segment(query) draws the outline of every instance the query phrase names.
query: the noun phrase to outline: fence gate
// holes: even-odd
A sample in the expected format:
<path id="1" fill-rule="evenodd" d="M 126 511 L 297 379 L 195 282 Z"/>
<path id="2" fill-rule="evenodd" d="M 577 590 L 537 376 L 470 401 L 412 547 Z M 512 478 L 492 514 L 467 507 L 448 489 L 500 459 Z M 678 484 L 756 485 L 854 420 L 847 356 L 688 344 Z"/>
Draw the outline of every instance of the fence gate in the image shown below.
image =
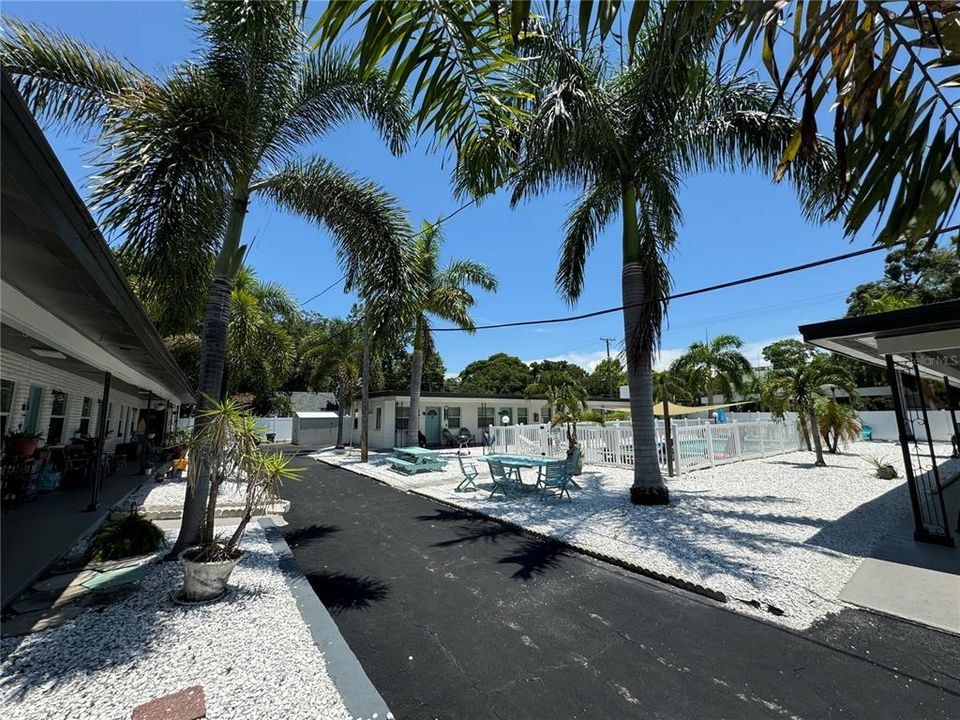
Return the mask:
<path id="1" fill-rule="evenodd" d="M 953 546 L 942 490 L 937 458 L 928 419 L 924 390 L 915 358 L 912 363 L 896 363 L 889 354 L 886 358 L 889 384 L 892 389 L 906 476 L 915 522 L 914 536 L 918 540 Z"/>

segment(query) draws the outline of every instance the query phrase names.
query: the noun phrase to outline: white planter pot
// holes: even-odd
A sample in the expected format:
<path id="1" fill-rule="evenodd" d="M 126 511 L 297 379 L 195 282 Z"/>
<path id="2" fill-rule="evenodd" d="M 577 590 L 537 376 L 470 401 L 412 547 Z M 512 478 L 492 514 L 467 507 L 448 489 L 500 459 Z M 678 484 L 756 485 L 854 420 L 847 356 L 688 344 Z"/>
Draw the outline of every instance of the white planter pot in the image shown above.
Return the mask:
<path id="1" fill-rule="evenodd" d="M 239 558 L 215 562 L 198 562 L 190 560 L 184 556 L 191 550 L 181 553 L 180 558 L 184 569 L 183 598 L 188 601 L 206 601 L 215 599 L 223 594 L 230 576 Z"/>

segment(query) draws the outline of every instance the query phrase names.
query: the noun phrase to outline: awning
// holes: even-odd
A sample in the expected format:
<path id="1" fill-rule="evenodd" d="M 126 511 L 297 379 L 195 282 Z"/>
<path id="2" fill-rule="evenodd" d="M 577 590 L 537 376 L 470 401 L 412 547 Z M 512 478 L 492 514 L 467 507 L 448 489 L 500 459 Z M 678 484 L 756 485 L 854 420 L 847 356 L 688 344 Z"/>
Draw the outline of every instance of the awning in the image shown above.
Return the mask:
<path id="1" fill-rule="evenodd" d="M 960 299 L 945 302 L 893 311 L 799 326 L 804 341 L 830 351 L 876 365 L 886 366 L 886 355 L 891 355 L 897 364 L 910 364 L 915 356 L 921 376 L 941 382 L 946 375 L 953 383 L 960 384 Z"/>
<path id="2" fill-rule="evenodd" d="M 670 417 L 706 412 L 718 409 L 731 407 L 744 404 L 754 403 L 757 400 L 746 400 L 737 402 L 697 406 L 685 406 L 676 404 L 668 401 L 667 406 Z M 662 401 L 654 404 L 654 414 L 659 417 L 664 417 Z"/>

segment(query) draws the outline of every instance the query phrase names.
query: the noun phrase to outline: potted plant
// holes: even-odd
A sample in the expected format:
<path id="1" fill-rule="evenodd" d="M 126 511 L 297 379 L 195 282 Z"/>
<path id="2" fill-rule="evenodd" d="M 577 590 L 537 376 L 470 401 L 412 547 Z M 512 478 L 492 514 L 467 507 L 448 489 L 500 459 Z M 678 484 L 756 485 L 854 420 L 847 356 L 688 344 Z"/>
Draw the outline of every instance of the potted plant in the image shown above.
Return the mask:
<path id="1" fill-rule="evenodd" d="M 875 468 L 875 474 L 877 478 L 888 480 L 896 478 L 898 474 L 896 468 L 886 461 L 886 456 L 867 457 L 868 462 Z"/>
<path id="2" fill-rule="evenodd" d="M 9 433 L 6 437 L 6 451 L 10 456 L 25 457 L 31 457 L 35 452 L 40 440 L 43 436 L 43 433 L 26 432 L 17 430 Z"/>
<path id="3" fill-rule="evenodd" d="M 586 390 L 575 381 L 571 381 L 558 389 L 554 399 L 556 410 L 552 423 L 554 427 L 559 424 L 564 423 L 566 427 L 566 436 L 568 441 L 567 458 L 569 461 L 580 448 L 577 432 L 577 423 L 583 420 L 584 414 L 588 411 L 587 396 Z M 581 451 L 577 456 L 577 463 L 573 471 L 573 475 L 581 475 L 583 467 L 583 457 Z"/>
<path id="4" fill-rule="evenodd" d="M 245 529 L 254 513 L 274 500 L 283 481 L 295 478 L 299 470 L 289 467 L 290 459 L 281 454 L 265 455 L 258 450 L 259 433 L 253 417 L 236 401 L 228 399 L 222 403 L 211 401 L 211 408 L 200 413 L 201 425 L 189 442 L 190 461 L 187 482 L 195 483 L 200 472 L 209 471 L 211 482 L 199 544 L 180 553 L 184 571 L 184 583 L 181 598 L 189 603 L 215 600 L 224 594 L 229 577 L 242 554 L 240 544 Z M 225 482 L 237 484 L 245 489 L 245 502 L 243 514 L 236 529 L 228 538 L 215 537 L 216 506 L 220 488 Z"/>

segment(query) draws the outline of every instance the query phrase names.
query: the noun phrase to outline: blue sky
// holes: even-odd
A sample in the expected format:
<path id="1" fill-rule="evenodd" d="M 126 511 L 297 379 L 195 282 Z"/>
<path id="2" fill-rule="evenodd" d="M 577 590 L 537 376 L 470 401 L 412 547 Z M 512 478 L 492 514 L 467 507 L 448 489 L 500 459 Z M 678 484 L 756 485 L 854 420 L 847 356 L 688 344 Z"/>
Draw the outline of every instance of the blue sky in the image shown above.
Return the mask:
<path id="1" fill-rule="evenodd" d="M 680 199 L 686 221 L 669 263 L 677 292 L 866 247 L 869 237 L 848 243 L 838 225 L 815 226 L 805 222 L 789 187 L 773 185 L 762 175 L 703 174 L 687 178 Z M 486 263 L 501 281 L 498 293 L 479 293 L 474 316 L 479 324 L 563 315 L 572 312 L 556 292 L 553 281 L 563 222 L 571 194 L 555 193 L 511 210 L 501 195 L 462 212 L 446 225 L 446 257 L 468 257 Z M 883 252 L 814 270 L 676 302 L 670 306 L 661 364 L 669 361 L 693 341 L 729 331 L 746 340 L 745 354 L 756 364 L 761 348 L 771 340 L 797 335 L 797 325 L 842 316 L 846 294 L 857 284 L 881 276 Z M 145 70 L 158 73 L 187 57 L 196 48 L 185 5 L 175 2 L 9 2 L 4 2 L 4 13 L 41 22 L 124 56 Z M 461 204 L 450 193 L 449 173 L 440 154 L 429 154 L 424 140 L 401 158 L 392 157 L 369 127 L 357 122 L 338 129 L 305 151 L 319 153 L 349 170 L 379 182 L 407 208 L 414 224 L 447 214 Z M 282 282 L 302 302 L 341 276 L 329 239 L 324 230 L 255 202 L 246 223 L 246 239 L 257 238 L 249 259 L 263 279 Z M 618 349 L 624 336 L 621 315 L 614 315 L 555 326 L 484 331 L 476 334 L 442 333 L 437 341 L 449 374 L 471 361 L 503 350 L 529 361 L 545 358 L 569 359 L 589 367 L 605 355 L 601 337 L 615 337 Z M 616 224 L 606 231 L 588 261 L 585 290 L 575 310 L 579 312 L 620 305 L 620 237 Z M 90 147 L 82 136 L 64 136 L 51 131 L 47 134 L 66 170 L 85 197 L 89 171 L 83 160 Z M 337 286 L 306 307 L 326 315 L 346 314 L 354 300 Z"/>

